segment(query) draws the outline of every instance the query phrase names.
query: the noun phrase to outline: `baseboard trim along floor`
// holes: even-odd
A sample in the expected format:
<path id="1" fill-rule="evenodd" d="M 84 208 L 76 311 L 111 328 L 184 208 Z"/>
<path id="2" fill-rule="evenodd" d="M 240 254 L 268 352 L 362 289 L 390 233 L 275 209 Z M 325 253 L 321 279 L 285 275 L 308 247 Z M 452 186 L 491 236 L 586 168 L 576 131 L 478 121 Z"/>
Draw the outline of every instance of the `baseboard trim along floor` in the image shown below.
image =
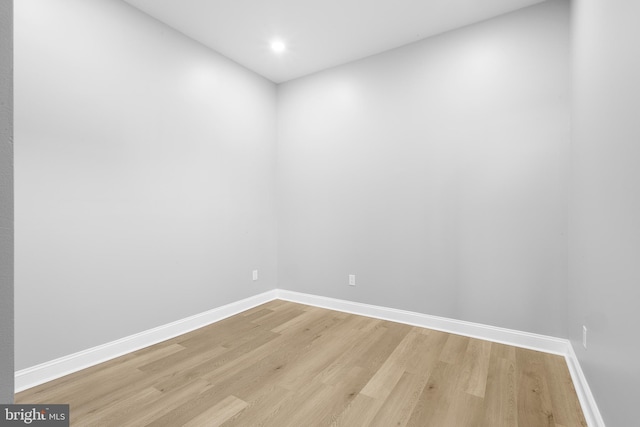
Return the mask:
<path id="1" fill-rule="evenodd" d="M 397 322 L 490 341 L 564 356 L 568 366 L 586 421 L 590 427 L 606 427 L 570 341 L 565 339 L 514 330 L 413 312 L 343 300 L 278 289 L 277 294 L 278 299 L 371 317 Z"/>
<path id="2" fill-rule="evenodd" d="M 195 315 L 104 344 L 15 372 L 15 392 L 18 393 L 27 389 L 112 359 L 186 333 L 213 323 L 273 300 L 277 298 L 277 290 L 273 290 L 238 301 Z"/>
<path id="3" fill-rule="evenodd" d="M 66 375 L 163 341 L 221 320 L 272 300 L 279 299 L 339 311 L 397 322 L 485 340 L 561 355 L 565 357 L 586 421 L 590 427 L 604 427 L 604 423 L 573 348 L 569 340 L 514 330 L 373 305 L 284 290 L 276 289 L 238 301 L 183 319 L 114 341 L 15 372 L 15 385 L 16 393 Z"/>

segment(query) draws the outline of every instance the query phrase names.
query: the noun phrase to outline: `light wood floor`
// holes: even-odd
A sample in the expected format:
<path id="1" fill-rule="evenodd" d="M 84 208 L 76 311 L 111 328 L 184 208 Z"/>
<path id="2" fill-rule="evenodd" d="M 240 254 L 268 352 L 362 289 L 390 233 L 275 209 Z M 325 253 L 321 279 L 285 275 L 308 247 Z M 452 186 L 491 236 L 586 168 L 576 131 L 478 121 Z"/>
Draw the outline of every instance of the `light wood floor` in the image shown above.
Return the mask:
<path id="1" fill-rule="evenodd" d="M 406 325 L 276 300 L 206 327 L 25 391 L 16 395 L 16 403 L 70 403 L 72 426 L 311 426 L 418 426 L 453 427 L 476 426 L 499 427 L 586 426 L 566 364 L 562 357 Z"/>

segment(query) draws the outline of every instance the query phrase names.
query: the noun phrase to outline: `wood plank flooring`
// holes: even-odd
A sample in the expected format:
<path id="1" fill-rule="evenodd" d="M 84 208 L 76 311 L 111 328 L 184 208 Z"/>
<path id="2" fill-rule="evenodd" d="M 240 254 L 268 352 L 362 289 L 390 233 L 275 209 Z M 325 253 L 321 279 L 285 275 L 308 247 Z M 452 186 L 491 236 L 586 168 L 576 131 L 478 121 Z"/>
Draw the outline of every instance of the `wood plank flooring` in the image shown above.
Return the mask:
<path id="1" fill-rule="evenodd" d="M 276 300 L 203 328 L 22 392 L 16 396 L 16 403 L 69 403 L 72 426 L 276 426 L 346 426 L 408 426 L 567 427 L 587 426 L 563 357 L 406 325 Z"/>

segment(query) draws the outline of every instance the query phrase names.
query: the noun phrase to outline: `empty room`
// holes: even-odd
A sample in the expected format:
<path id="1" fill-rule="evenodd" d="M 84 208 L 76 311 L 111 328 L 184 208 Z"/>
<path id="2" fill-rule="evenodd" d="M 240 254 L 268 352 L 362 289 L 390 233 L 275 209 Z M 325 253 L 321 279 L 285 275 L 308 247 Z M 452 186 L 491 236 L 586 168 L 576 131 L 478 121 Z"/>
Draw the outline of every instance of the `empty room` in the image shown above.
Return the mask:
<path id="1" fill-rule="evenodd" d="M 0 425 L 148 426 L 634 426 L 640 379 L 638 334 L 640 279 L 640 3 L 630 0 L 272 0 L 0 0 Z"/>

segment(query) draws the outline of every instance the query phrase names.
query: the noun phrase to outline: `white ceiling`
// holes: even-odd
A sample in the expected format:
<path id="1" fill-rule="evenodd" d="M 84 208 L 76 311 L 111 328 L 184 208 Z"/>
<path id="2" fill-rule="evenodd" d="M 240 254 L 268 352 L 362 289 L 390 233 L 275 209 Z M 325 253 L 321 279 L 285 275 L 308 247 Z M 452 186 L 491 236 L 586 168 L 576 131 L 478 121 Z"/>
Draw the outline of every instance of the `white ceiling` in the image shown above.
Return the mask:
<path id="1" fill-rule="evenodd" d="M 277 83 L 285 81 L 410 43 L 427 37 L 538 3 L 545 0 L 124 0 L 130 4 L 229 58 Z M 278 38 L 285 42 L 288 49 L 277 55 L 270 48 L 271 41 Z"/>

